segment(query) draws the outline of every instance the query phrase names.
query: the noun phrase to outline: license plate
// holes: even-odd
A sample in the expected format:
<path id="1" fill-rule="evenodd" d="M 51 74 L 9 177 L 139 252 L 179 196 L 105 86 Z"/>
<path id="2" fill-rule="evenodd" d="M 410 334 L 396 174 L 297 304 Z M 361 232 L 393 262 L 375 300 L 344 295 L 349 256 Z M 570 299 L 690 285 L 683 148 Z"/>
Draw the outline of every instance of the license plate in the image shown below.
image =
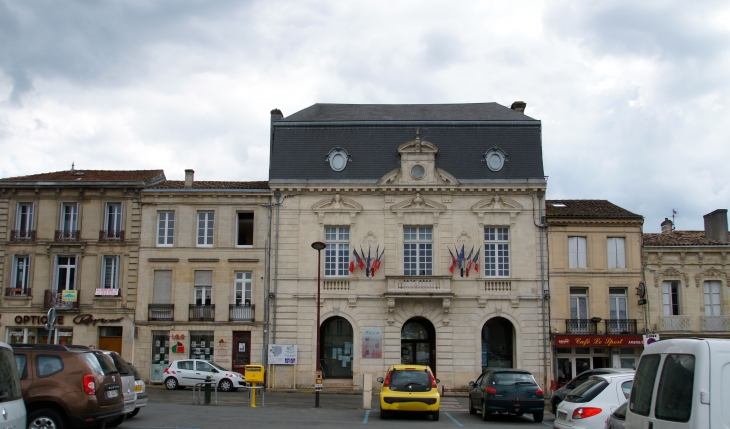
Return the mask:
<path id="1" fill-rule="evenodd" d="M 135 388 L 135 392 L 142 392 L 142 386 L 140 385 L 136 385 Z"/>
<path id="2" fill-rule="evenodd" d="M 566 420 L 567 418 L 567 413 L 562 411 L 559 411 L 558 414 L 558 420 Z"/>
<path id="3" fill-rule="evenodd" d="M 109 398 L 113 398 L 118 396 L 119 392 L 118 390 L 109 390 L 111 391 L 106 391 L 106 397 Z"/>

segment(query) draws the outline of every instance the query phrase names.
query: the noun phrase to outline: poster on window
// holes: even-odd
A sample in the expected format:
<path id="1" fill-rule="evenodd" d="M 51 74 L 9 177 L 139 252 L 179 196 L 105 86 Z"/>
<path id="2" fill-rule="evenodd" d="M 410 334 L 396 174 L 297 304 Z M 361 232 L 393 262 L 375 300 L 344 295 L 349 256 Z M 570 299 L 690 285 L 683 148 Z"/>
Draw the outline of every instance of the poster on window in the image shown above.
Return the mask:
<path id="1" fill-rule="evenodd" d="M 275 344 L 270 344 L 268 350 L 268 364 L 293 365 L 297 363 L 297 345 Z"/>
<path id="2" fill-rule="evenodd" d="M 362 337 L 362 358 L 382 358 L 382 328 L 363 328 Z"/>

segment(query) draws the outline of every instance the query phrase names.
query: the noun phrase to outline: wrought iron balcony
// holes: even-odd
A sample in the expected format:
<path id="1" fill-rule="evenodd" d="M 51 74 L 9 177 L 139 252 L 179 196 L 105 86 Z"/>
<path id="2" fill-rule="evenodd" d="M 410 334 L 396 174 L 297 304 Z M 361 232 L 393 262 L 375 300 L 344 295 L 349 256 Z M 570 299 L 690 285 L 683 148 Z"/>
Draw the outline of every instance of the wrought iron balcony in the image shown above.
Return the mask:
<path id="1" fill-rule="evenodd" d="M 726 315 L 720 315 L 716 316 L 700 316 L 701 321 L 702 331 L 711 332 L 726 332 L 730 331 L 730 316 Z"/>
<path id="2" fill-rule="evenodd" d="M 660 324 L 660 331 L 691 331 L 691 321 L 690 316 L 686 315 L 674 315 L 672 316 L 659 316 Z"/>
<path id="3" fill-rule="evenodd" d="M 243 305 L 229 304 L 229 321 L 235 321 L 254 322 L 254 313 L 255 305 Z"/>
<path id="4" fill-rule="evenodd" d="M 189 304 L 189 321 L 215 321 L 215 305 L 203 305 Z"/>
<path id="5" fill-rule="evenodd" d="M 56 308 L 62 310 L 79 310 L 80 291 L 58 291 L 44 290 L 44 309 Z M 75 292 L 75 300 L 71 301 L 68 296 L 64 299 L 64 294 L 69 296 L 69 292 Z"/>
<path id="6" fill-rule="evenodd" d="M 590 319 L 566 319 L 566 333 L 571 334 L 580 334 L 587 335 L 589 334 L 593 335 L 597 334 L 597 329 L 598 321 Z"/>
<path id="7" fill-rule="evenodd" d="M 80 230 L 68 230 L 64 231 L 58 230 L 55 233 L 54 241 L 59 242 L 80 241 Z"/>
<path id="8" fill-rule="evenodd" d="M 605 321 L 606 328 L 605 331 L 608 334 L 637 334 L 637 319 L 610 319 Z"/>
<path id="9" fill-rule="evenodd" d="M 174 304 L 148 304 L 148 321 L 173 321 L 174 317 Z"/>
<path id="10" fill-rule="evenodd" d="M 5 296 L 14 297 L 31 297 L 32 295 L 32 289 L 30 288 L 6 288 L 5 292 Z"/>
<path id="11" fill-rule="evenodd" d="M 125 230 L 101 230 L 99 233 L 99 241 L 125 242 Z"/>
<path id="12" fill-rule="evenodd" d="M 24 231 L 18 230 L 12 230 L 10 236 L 10 241 L 19 242 L 25 241 L 32 242 L 36 242 L 36 230 L 28 230 Z"/>

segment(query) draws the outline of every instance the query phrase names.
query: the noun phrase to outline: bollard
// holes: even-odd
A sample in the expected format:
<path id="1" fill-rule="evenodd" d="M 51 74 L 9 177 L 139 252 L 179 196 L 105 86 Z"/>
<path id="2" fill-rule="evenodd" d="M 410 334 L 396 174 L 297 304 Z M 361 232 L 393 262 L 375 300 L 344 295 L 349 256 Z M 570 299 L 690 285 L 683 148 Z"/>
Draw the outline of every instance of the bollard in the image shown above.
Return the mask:
<path id="1" fill-rule="evenodd" d="M 372 374 L 363 374 L 363 410 L 371 410 L 372 394 Z"/>
<path id="2" fill-rule="evenodd" d="M 211 401 L 211 384 L 208 382 L 212 382 L 213 380 L 211 375 L 208 375 L 205 380 L 206 382 L 205 386 L 204 399 L 204 404 L 206 405 L 210 405 Z"/>

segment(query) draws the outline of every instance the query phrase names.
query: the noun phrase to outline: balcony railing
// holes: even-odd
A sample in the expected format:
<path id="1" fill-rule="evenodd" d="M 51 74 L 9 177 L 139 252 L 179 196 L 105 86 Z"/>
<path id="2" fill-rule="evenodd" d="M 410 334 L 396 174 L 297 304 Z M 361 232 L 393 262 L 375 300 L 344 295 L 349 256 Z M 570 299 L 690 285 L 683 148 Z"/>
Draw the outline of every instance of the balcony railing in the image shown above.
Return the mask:
<path id="1" fill-rule="evenodd" d="M 417 294 L 440 295 L 451 293 L 451 276 L 387 276 L 387 292 L 391 294 Z"/>
<path id="2" fill-rule="evenodd" d="M 565 319 L 566 327 L 566 333 L 571 334 L 581 334 L 585 335 L 590 334 L 597 335 L 597 328 L 598 322 L 590 319 Z"/>
<path id="3" fill-rule="evenodd" d="M 58 242 L 79 241 L 80 237 L 80 230 L 70 230 L 64 231 L 58 230 L 55 232 L 55 236 L 54 241 Z"/>
<path id="4" fill-rule="evenodd" d="M 215 305 L 201 305 L 189 304 L 189 321 L 215 321 Z"/>
<path id="5" fill-rule="evenodd" d="M 675 315 L 671 316 L 659 316 L 660 326 L 660 331 L 691 331 L 691 321 L 690 316 L 686 315 Z"/>
<path id="6" fill-rule="evenodd" d="M 722 332 L 726 332 L 730 331 L 730 316 L 726 315 L 720 315 L 718 316 L 701 316 L 701 321 L 702 331 Z"/>
<path id="7" fill-rule="evenodd" d="M 148 321 L 172 321 L 174 318 L 174 304 L 148 304 Z"/>
<path id="8" fill-rule="evenodd" d="M 24 231 L 18 230 L 11 230 L 10 241 L 27 241 L 32 242 L 36 241 L 36 230 L 28 230 Z"/>
<path id="9" fill-rule="evenodd" d="M 99 241 L 103 241 L 124 242 L 125 240 L 125 230 L 112 231 L 114 230 L 101 230 L 99 233 Z"/>
<path id="10" fill-rule="evenodd" d="M 56 292 L 58 291 L 44 290 L 44 308 L 47 309 L 54 308 L 64 310 L 78 310 L 80 297 L 80 291 L 64 291 Z M 69 292 L 75 292 L 75 300 L 71 301 L 69 298 Z M 66 300 L 64 300 L 64 295 L 66 295 Z"/>
<path id="11" fill-rule="evenodd" d="M 254 313 L 255 305 L 241 305 L 229 304 L 229 321 L 235 321 L 254 322 Z"/>
<path id="12" fill-rule="evenodd" d="M 32 296 L 32 289 L 30 288 L 6 288 L 5 293 L 6 296 L 13 297 L 28 297 Z"/>
<path id="13" fill-rule="evenodd" d="M 609 319 L 605 321 L 605 332 L 608 334 L 637 334 L 637 319 Z"/>

